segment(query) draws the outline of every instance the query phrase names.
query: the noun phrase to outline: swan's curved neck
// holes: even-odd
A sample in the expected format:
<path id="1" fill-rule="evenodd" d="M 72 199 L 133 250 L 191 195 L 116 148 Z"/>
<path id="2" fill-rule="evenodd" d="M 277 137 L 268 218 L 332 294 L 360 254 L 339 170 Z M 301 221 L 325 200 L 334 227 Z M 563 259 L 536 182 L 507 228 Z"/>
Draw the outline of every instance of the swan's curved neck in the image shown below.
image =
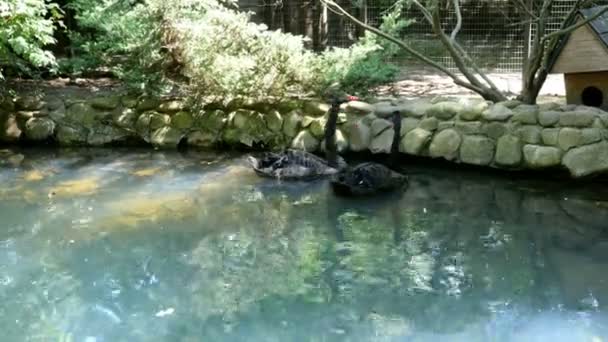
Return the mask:
<path id="1" fill-rule="evenodd" d="M 340 105 L 338 102 L 332 102 L 329 112 L 328 118 L 327 122 L 325 126 L 325 134 L 324 136 L 325 140 L 326 158 L 329 166 L 333 167 L 337 167 L 337 150 L 335 137 L 336 131 L 337 122 Z"/>

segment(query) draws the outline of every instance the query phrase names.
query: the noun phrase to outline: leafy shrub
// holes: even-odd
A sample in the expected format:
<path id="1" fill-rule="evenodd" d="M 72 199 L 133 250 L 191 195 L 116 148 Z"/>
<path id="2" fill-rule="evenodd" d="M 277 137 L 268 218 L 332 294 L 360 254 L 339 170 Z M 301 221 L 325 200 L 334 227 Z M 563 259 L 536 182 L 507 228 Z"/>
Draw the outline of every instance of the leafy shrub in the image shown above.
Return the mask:
<path id="1" fill-rule="evenodd" d="M 3 70 L 7 67 L 18 73 L 28 73 L 32 71 L 32 67 L 38 68 L 45 67 L 51 68 L 55 66 L 55 59 L 52 53 L 43 47 L 56 42 L 53 36 L 55 19 L 61 19 L 61 12 L 57 4 L 50 4 L 43 0 L 3 0 L 0 4 L 0 78 L 2 78 Z"/>
<path id="2" fill-rule="evenodd" d="M 223 6 L 209 6 L 198 13 L 183 14 L 183 8 L 171 12 L 168 21 L 178 40 L 179 58 L 183 65 L 183 75 L 187 77 L 192 94 L 214 101 L 220 99 L 224 101 L 243 100 L 258 101 L 264 99 L 282 97 L 290 93 L 301 93 L 310 75 L 310 65 L 313 55 L 304 48 L 304 42 L 302 37 L 269 30 L 263 25 L 252 23 L 249 19 L 249 15 Z"/>

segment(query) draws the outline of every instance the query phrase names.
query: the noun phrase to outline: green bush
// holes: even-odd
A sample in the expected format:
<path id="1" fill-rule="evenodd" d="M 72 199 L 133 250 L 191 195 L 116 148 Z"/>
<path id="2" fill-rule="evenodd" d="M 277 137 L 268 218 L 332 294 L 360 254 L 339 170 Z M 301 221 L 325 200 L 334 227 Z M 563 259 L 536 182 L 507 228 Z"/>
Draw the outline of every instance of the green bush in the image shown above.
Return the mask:
<path id="1" fill-rule="evenodd" d="M 55 65 L 55 59 L 52 53 L 43 47 L 56 42 L 53 36 L 55 21 L 61 18 L 61 12 L 57 4 L 50 4 L 43 0 L 2 0 L 0 4 L 0 80 L 7 67 L 19 74 L 32 72 L 32 67 L 37 68 L 46 67 L 52 69 Z"/>
<path id="2" fill-rule="evenodd" d="M 227 103 L 278 100 L 287 96 L 313 93 L 322 94 L 329 85 L 337 83 L 346 91 L 358 93 L 376 85 L 391 81 L 397 69 L 384 61 L 393 47 L 370 36 L 348 49 L 336 48 L 317 54 L 304 48 L 304 37 L 268 30 L 265 26 L 251 22 L 249 14 L 238 11 L 234 2 L 214 0 L 67 0 L 67 8 L 76 15 L 68 33 L 70 57 L 59 61 L 59 73 L 78 76 L 101 69 L 109 71 L 139 93 L 160 93 L 178 87 L 200 103 L 223 101 Z M 7 60 L 7 56 L 18 55 L 28 65 L 54 67 L 55 61 L 51 53 L 42 49 L 46 45 L 53 43 L 53 19 L 44 19 L 50 11 L 60 14 L 58 7 L 46 5 L 44 0 L 9 0 L 9 5 L 0 5 L 0 14 L 9 19 L 0 22 L 0 59 Z M 14 57 L 7 63 L 16 64 Z"/>

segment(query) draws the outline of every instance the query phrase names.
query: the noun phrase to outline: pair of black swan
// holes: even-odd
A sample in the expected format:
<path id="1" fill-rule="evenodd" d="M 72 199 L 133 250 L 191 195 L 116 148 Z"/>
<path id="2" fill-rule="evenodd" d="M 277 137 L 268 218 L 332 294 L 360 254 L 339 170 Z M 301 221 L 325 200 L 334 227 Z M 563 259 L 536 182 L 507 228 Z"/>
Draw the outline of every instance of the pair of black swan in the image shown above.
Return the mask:
<path id="1" fill-rule="evenodd" d="M 333 190 L 337 195 L 348 196 L 365 196 L 402 189 L 407 186 L 407 177 L 379 163 L 369 162 L 359 164 L 353 167 L 347 165 L 343 159 L 337 155 L 337 149 L 335 135 L 339 110 L 341 104 L 357 98 L 349 96 L 336 96 L 332 98 L 325 132 L 326 160 L 308 152 L 290 149 L 281 153 L 267 153 L 261 158 L 249 157 L 249 162 L 256 173 L 261 176 L 283 179 L 294 179 L 307 180 L 331 175 L 330 182 Z M 395 165 L 398 157 L 401 117 L 399 112 L 395 111 L 392 118 L 395 132 L 391 147 L 391 164 Z"/>

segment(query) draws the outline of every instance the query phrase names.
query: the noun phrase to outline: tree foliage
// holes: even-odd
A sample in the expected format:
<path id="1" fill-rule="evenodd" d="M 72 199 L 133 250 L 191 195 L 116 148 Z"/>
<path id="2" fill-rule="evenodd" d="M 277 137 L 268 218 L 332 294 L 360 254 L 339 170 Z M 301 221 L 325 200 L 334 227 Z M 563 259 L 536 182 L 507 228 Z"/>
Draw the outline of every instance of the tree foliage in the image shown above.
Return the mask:
<path id="1" fill-rule="evenodd" d="M 391 52 L 390 47 L 370 36 L 351 48 L 332 49 L 319 54 L 306 49 L 304 37 L 281 32 L 268 30 L 266 26 L 253 23 L 248 13 L 239 10 L 234 2 L 217 0 L 181 0 L 169 2 L 160 0 L 66 0 L 63 8 L 70 16 L 67 30 L 69 58 L 59 58 L 58 71 L 62 75 L 85 76 L 100 70 L 109 72 L 139 92 L 164 92 L 176 87 L 185 91 L 198 101 L 258 101 L 312 93 L 321 94 L 328 85 L 336 83 L 353 92 L 360 92 L 379 84 L 390 82 L 397 70 L 385 62 L 385 56 Z M 4 34 L 0 56 L 9 54 L 22 57 L 23 65 L 41 66 L 55 66 L 54 56 L 42 47 L 56 43 L 53 37 L 53 19 L 47 19 L 49 11 L 62 14 L 57 4 L 47 4 L 42 0 L 10 0 L 8 10 L 0 11 L 13 22 L 18 19 L 28 24 L 0 24 L 9 34 Z M 15 60 L 5 62 L 14 67 Z"/>
<path id="2" fill-rule="evenodd" d="M 30 72 L 32 67 L 37 68 L 46 67 L 52 69 L 55 65 L 55 59 L 52 53 L 44 47 L 55 43 L 54 32 L 54 23 L 63 16 L 58 4 L 48 3 L 43 0 L 5 0 L 0 3 L 0 77 L 2 77 L 4 68 L 9 65 L 21 72 Z"/>

